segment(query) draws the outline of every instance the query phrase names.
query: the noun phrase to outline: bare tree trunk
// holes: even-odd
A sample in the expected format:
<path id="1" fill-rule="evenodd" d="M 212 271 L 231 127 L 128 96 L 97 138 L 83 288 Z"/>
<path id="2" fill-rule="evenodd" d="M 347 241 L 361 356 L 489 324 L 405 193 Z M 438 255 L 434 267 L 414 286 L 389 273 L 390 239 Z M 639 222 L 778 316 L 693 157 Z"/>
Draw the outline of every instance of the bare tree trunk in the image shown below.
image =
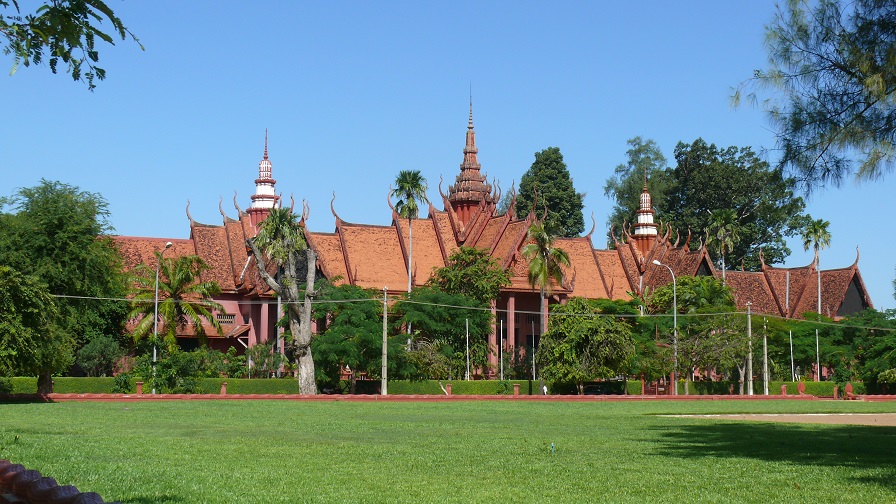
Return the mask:
<path id="1" fill-rule="evenodd" d="M 313 251 L 309 248 L 305 250 L 306 262 L 306 286 L 302 305 L 300 310 L 297 331 L 292 333 L 296 335 L 297 352 L 296 359 L 299 372 L 298 382 L 300 394 L 317 394 L 314 365 L 311 348 L 312 333 L 311 326 L 312 305 L 311 303 L 314 293 L 316 262 L 316 257 Z"/>
<path id="2" fill-rule="evenodd" d="M 739 382 L 739 395 L 744 395 L 744 384 L 745 368 L 745 364 L 739 364 L 735 367 L 737 367 L 740 377 Z"/>
<path id="3" fill-rule="evenodd" d="M 42 372 L 38 375 L 37 390 L 37 394 L 49 394 L 53 392 L 53 386 L 52 373 L 48 371 Z"/>

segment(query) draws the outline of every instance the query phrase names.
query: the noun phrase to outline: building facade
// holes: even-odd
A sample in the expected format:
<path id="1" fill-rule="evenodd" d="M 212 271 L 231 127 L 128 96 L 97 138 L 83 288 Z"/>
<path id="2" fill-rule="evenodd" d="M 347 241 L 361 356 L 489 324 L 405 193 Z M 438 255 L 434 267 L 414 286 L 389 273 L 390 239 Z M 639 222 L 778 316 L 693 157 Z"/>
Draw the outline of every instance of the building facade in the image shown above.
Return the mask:
<path id="1" fill-rule="evenodd" d="M 430 203 L 427 216 L 409 221 L 413 229 L 412 285 L 425 285 L 434 269 L 445 266 L 448 256 L 462 246 L 484 248 L 511 276 L 511 282 L 492 305 L 497 322 L 488 342 L 494 348 L 503 343 L 505 351 L 536 345 L 541 333 L 539 325 L 539 292 L 527 282 L 528 264 L 520 252 L 527 243 L 527 231 L 535 215 L 516 216 L 512 204 L 506 214 L 497 213 L 502 190 L 489 184 L 480 166 L 471 106 L 462 161 L 454 182 L 444 192 L 439 182 L 440 210 Z M 115 237 L 128 268 L 153 261 L 153 251 L 162 250 L 168 240 L 174 244 L 166 256 L 197 254 L 212 268 L 202 278 L 216 281 L 224 291 L 216 299 L 225 309 L 217 315 L 224 328 L 223 334 L 209 337 L 211 347 L 223 350 L 234 345 L 244 349 L 259 343 L 276 341 L 277 300 L 257 274 L 255 262 L 246 249 L 246 240 L 255 236 L 258 226 L 275 206 L 283 204 L 277 194 L 265 136 L 265 147 L 249 208 L 242 211 L 234 196 L 235 217 L 230 217 L 219 202 L 222 223 L 213 225 L 197 223 L 186 210 L 190 228 L 189 239 Z M 556 245 L 568 253 L 572 265 L 564 270 L 563 281 L 553 290 L 552 304 L 574 296 L 626 300 L 673 282 L 667 265 L 677 276 L 722 275 L 713 265 L 703 240 L 691 235 L 683 236 L 656 224 L 646 177 L 635 224 L 613 235 L 614 249 L 596 249 L 592 242 L 593 229 L 583 237 L 556 239 Z M 858 268 L 858 254 L 852 266 L 818 272 L 815 264 L 794 268 L 779 268 L 763 264 L 760 272 L 726 271 L 726 278 L 740 310 L 750 303 L 754 312 L 793 318 L 817 309 L 819 283 L 821 287 L 821 313 L 834 319 L 873 307 Z M 345 222 L 337 215 L 334 198 L 330 206 L 335 223 L 333 232 L 306 231 L 307 241 L 318 257 L 319 277 L 377 290 L 387 287 L 391 295 L 406 292 L 409 222 L 391 209 L 392 224 L 385 226 Z M 189 329 L 178 337 L 185 347 L 196 345 Z M 303 226 L 308 214 L 306 206 L 303 210 Z"/>

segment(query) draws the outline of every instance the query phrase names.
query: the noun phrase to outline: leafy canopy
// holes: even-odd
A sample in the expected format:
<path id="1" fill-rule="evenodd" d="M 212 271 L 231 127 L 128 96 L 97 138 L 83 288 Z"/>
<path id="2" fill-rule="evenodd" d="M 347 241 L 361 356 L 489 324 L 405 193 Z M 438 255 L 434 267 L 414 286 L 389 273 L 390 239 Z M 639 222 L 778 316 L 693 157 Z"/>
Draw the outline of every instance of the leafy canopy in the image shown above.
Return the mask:
<path id="1" fill-rule="evenodd" d="M 112 231 L 107 203 L 101 195 L 84 191 L 65 183 L 42 180 L 36 187 L 18 189 L 12 196 L 0 198 L 0 250 L 0 263 L 37 277 L 52 295 L 72 297 L 57 298 L 58 318 L 55 324 L 82 344 L 102 335 L 122 335 L 128 303 L 95 298 L 122 299 L 128 291 L 120 255 L 109 235 Z"/>
<path id="2" fill-rule="evenodd" d="M 782 152 L 780 164 L 791 168 L 807 191 L 830 184 L 838 185 L 854 171 L 857 180 L 875 180 L 892 170 L 896 157 L 896 4 L 887 0 L 788 0 L 780 5 L 765 34 L 770 66 L 764 70 L 756 70 L 753 78 L 740 84 L 732 99 L 737 104 L 745 90 L 750 101 L 757 102 L 756 89 L 772 91 L 772 97 L 763 102 L 771 122 L 778 132 L 778 142 Z"/>
<path id="3" fill-rule="evenodd" d="M 445 266 L 435 270 L 429 281 L 430 285 L 436 287 L 449 294 L 460 294 L 476 300 L 485 307 L 497 298 L 502 287 L 510 286 L 510 275 L 509 271 L 502 269 L 495 259 L 484 249 L 462 246 L 450 255 Z"/>
<path id="4" fill-rule="evenodd" d="M 13 56 L 13 65 L 9 75 L 15 74 L 21 64 L 26 67 L 43 63 L 47 58 L 51 71 L 55 74 L 60 61 L 68 66 L 66 71 L 76 81 L 85 82 L 91 91 L 96 87 L 94 83 L 105 79 L 106 71 L 99 66 L 98 40 L 113 45 L 115 34 L 123 40 L 131 39 L 144 49 L 134 34 L 128 29 L 103 0 L 55 0 L 38 4 L 33 13 L 22 13 L 19 0 L 0 0 L 0 35 L 4 39 L 3 54 Z M 112 26 L 109 34 L 103 26 L 104 22 Z M 21 4 L 31 6 L 31 2 Z"/>
<path id="5" fill-rule="evenodd" d="M 780 171 L 772 169 L 749 148 L 728 147 L 721 149 L 698 138 L 691 144 L 678 143 L 674 153 L 676 165 L 671 174 L 672 181 L 661 213 L 674 229 L 681 233 L 691 231 L 702 235 L 713 228 L 716 212 L 731 209 L 735 214 L 729 233 L 730 248 L 726 246 L 726 256 L 730 264 L 743 265 L 746 270 L 757 271 L 761 264 L 759 253 L 761 249 L 768 264 L 783 262 L 790 252 L 784 237 L 796 236 L 803 224 L 805 203 L 800 197 L 794 195 L 794 180 L 783 177 Z M 698 246 L 699 240 L 691 240 L 692 247 Z"/>
<path id="6" fill-rule="evenodd" d="M 584 230 L 583 203 L 584 193 L 576 193 L 572 179 L 558 147 L 550 147 L 534 154 L 536 159 L 520 179 L 520 188 L 516 208 L 516 216 L 524 217 L 534 210 L 539 219 L 545 211 L 549 225 L 561 237 L 572 237 L 580 235 Z"/>
<path id="7" fill-rule="evenodd" d="M 629 360 L 634 356 L 635 348 L 630 325 L 627 320 L 604 314 L 596 301 L 582 298 L 571 298 L 566 304 L 556 306 L 551 313 L 548 332 L 542 336 L 536 358 L 541 367 L 543 378 L 550 382 L 575 383 L 582 394 L 583 382 L 614 377 L 624 373 L 628 369 Z"/>

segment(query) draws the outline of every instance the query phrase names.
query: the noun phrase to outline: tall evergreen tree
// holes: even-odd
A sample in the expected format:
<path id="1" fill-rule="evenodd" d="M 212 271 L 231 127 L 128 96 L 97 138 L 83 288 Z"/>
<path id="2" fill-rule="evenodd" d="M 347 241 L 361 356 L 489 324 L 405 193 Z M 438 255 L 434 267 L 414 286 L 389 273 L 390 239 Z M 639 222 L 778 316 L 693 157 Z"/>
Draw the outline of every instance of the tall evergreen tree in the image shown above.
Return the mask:
<path id="1" fill-rule="evenodd" d="M 551 147 L 535 153 L 535 161 L 521 179 L 519 195 L 517 200 L 516 215 L 524 217 L 534 208 L 537 217 L 541 219 L 542 213 L 547 212 L 546 222 L 548 228 L 554 230 L 560 237 L 572 237 L 580 235 L 584 230 L 583 203 L 584 193 L 577 193 L 559 148 Z"/>
<path id="2" fill-rule="evenodd" d="M 769 69 L 755 71 L 753 78 L 741 84 L 733 98 L 736 104 L 745 90 L 750 101 L 756 101 L 756 94 L 750 88 L 769 89 L 776 93 L 764 102 L 773 125 L 777 128 L 779 144 L 782 150 L 781 164 L 792 168 L 807 190 L 831 183 L 838 185 L 855 170 L 857 180 L 876 180 L 896 165 L 896 66 L 893 62 L 896 51 L 896 4 L 890 0 L 790 0 L 782 3 L 766 31 L 766 41 L 769 57 Z"/>

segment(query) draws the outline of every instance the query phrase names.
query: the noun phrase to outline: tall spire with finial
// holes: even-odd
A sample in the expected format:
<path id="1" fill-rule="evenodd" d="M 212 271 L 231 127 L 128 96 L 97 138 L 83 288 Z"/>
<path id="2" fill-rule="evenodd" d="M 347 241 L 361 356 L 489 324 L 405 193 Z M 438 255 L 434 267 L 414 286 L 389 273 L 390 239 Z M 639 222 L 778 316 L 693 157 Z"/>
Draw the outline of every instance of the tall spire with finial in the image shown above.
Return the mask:
<path id="1" fill-rule="evenodd" d="M 461 220 L 465 225 L 474 210 L 482 200 L 493 204 L 492 187 L 487 182 L 487 177 L 481 173 L 481 166 L 478 161 L 478 150 L 476 146 L 473 119 L 472 92 L 470 98 L 470 107 L 463 161 L 460 166 L 460 174 L 457 175 L 455 184 L 449 186 L 448 199 Z"/>
<path id="2" fill-rule="evenodd" d="M 275 189 L 276 182 L 272 177 L 272 164 L 268 157 L 268 132 L 266 128 L 265 135 L 265 140 L 263 158 L 259 163 L 258 168 L 258 177 L 255 181 L 256 189 L 255 193 L 250 197 L 252 202 L 248 210 L 253 226 L 257 226 L 262 221 L 266 218 L 272 208 L 274 208 L 279 198 L 276 194 Z"/>
<path id="3" fill-rule="evenodd" d="M 646 256 L 652 246 L 652 243 L 658 234 L 657 225 L 654 221 L 655 212 L 652 207 L 652 200 L 647 185 L 647 171 L 645 166 L 644 173 L 644 184 L 642 193 L 640 197 L 640 204 L 637 213 L 637 223 L 634 228 L 634 235 L 633 237 L 640 252 Z"/>

